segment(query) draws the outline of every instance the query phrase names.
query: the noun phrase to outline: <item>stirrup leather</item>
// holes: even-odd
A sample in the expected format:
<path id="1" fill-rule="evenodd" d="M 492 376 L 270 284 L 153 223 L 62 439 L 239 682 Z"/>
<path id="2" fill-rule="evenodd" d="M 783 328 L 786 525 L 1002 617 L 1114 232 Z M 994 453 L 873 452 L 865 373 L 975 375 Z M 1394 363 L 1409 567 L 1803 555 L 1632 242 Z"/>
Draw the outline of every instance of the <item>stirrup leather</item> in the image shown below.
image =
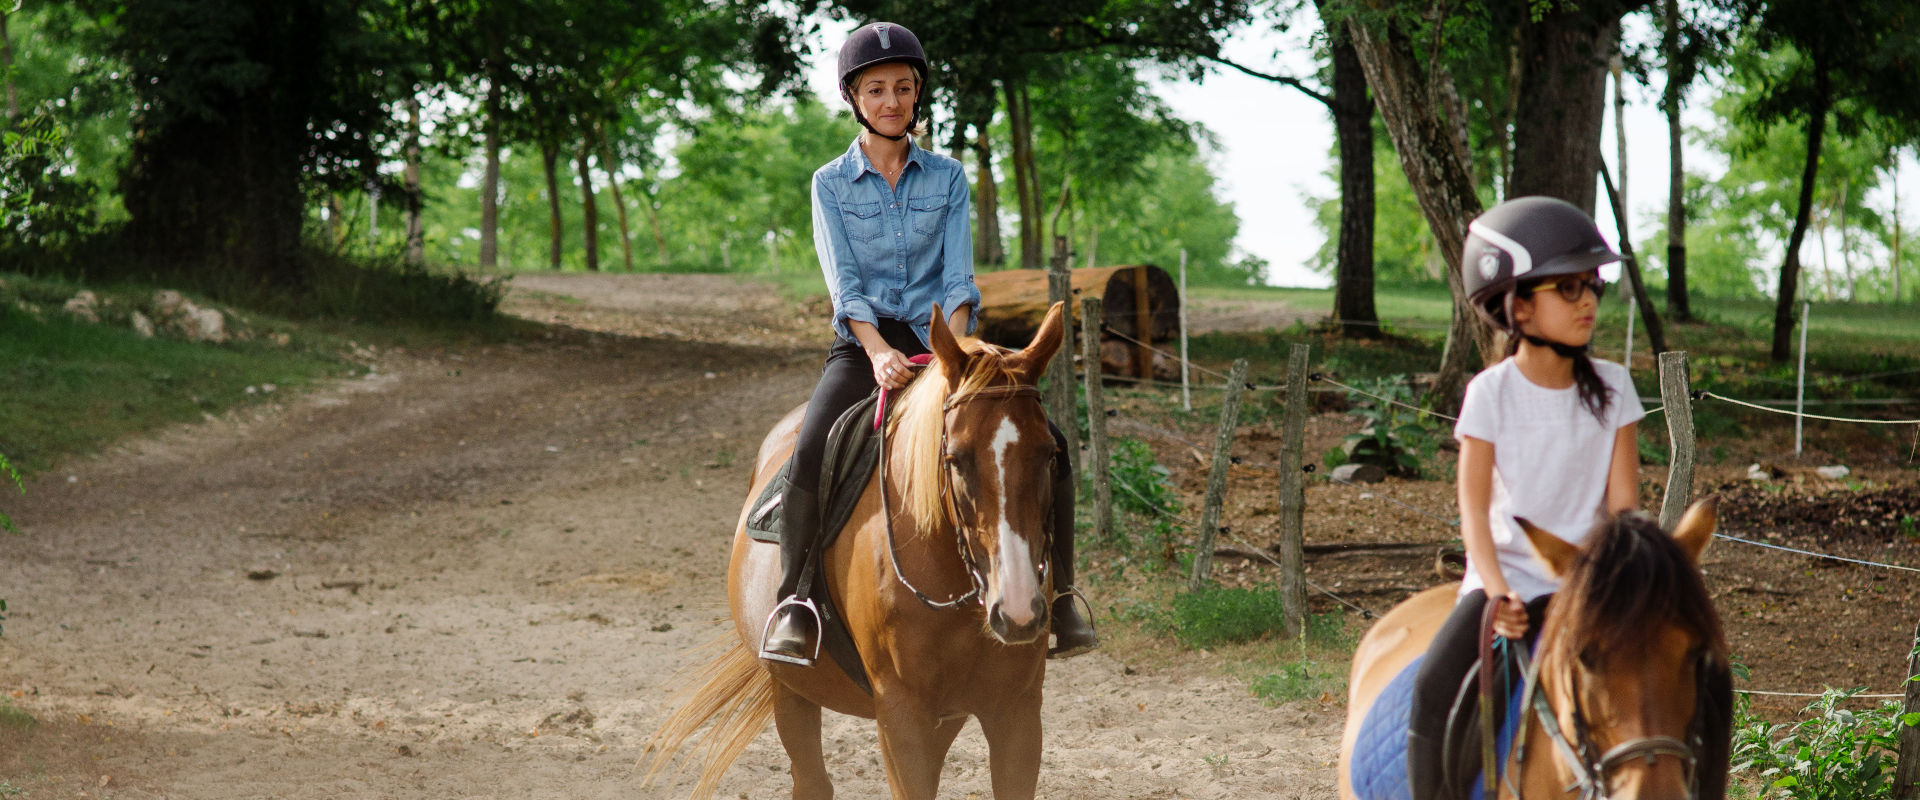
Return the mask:
<path id="1" fill-rule="evenodd" d="M 824 633 L 822 617 L 816 604 L 809 598 L 803 598 L 795 595 L 789 597 L 777 604 L 769 614 L 763 628 L 763 632 L 758 654 L 759 658 L 811 668 L 817 662 Z M 788 606 L 797 606 L 804 609 L 812 616 L 815 626 L 814 651 L 811 657 L 797 657 L 771 652 L 767 649 L 768 640 L 772 632 L 775 618 Z"/>

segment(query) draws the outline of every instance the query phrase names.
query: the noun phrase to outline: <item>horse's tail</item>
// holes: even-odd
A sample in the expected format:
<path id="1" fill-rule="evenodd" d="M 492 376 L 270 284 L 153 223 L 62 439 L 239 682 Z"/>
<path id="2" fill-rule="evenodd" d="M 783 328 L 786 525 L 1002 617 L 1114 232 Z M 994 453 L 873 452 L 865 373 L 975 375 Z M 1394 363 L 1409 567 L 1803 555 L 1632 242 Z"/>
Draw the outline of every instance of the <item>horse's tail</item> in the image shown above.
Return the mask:
<path id="1" fill-rule="evenodd" d="M 642 785 L 650 783 L 688 744 L 690 739 L 709 722 L 714 723 L 695 746 L 703 764 L 692 797 L 701 800 L 712 797 L 723 774 L 766 726 L 774 711 L 775 689 L 772 677 L 729 629 L 724 640 L 707 645 L 723 651 L 688 675 L 707 677 L 704 683 L 682 690 L 683 703 L 649 738 L 644 749 L 655 752 Z M 688 766 L 683 764 L 676 777 Z"/>

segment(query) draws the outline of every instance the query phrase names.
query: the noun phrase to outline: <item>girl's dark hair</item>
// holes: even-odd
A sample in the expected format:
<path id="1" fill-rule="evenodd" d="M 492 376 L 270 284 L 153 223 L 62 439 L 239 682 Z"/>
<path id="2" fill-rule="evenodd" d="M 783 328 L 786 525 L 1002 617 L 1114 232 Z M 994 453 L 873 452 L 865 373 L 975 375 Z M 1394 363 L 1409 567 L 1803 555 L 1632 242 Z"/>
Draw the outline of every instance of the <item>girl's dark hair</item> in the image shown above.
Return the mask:
<path id="1" fill-rule="evenodd" d="M 1607 421 L 1606 413 L 1611 401 L 1611 389 L 1599 375 L 1589 356 L 1587 346 L 1574 347 L 1521 333 L 1509 320 L 1510 327 L 1506 355 L 1511 356 L 1517 352 L 1520 340 L 1524 338 L 1536 344 L 1550 347 L 1557 353 L 1571 359 L 1573 366 L 1573 376 L 1578 399 L 1595 417 L 1603 427 Z M 1533 283 L 1527 283 L 1514 288 L 1515 299 L 1529 297 L 1533 291 Z"/>

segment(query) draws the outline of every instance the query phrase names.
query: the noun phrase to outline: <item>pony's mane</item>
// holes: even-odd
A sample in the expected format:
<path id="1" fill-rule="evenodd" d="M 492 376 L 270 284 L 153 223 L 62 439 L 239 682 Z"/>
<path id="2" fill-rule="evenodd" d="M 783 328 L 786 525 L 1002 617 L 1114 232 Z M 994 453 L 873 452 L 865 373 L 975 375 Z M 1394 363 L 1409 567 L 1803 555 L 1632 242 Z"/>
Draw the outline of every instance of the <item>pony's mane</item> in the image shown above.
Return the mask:
<path id="1" fill-rule="evenodd" d="M 1006 359 L 1013 351 L 974 339 L 960 339 L 961 347 L 971 356 L 966 373 L 956 378 L 947 374 L 946 367 L 938 364 L 924 370 L 906 389 L 889 424 L 890 447 L 902 455 L 899 485 L 906 487 L 902 507 L 894 512 L 911 521 L 917 531 L 930 531 L 938 527 L 944 516 L 941 494 L 945 479 L 942 463 L 942 432 L 945 406 L 949 397 L 964 397 L 992 385 L 1010 383 L 1016 378 L 1006 365 Z"/>
<path id="2" fill-rule="evenodd" d="M 1669 622 L 1689 630 L 1714 652 L 1723 654 L 1727 651 L 1721 626 L 1699 570 L 1669 534 L 1662 530 L 1654 519 L 1642 513 L 1622 513 L 1598 524 L 1558 591 L 1541 646 L 1548 646 L 1547 635 L 1562 643 L 1576 643 L 1606 651 L 1640 643 L 1650 623 Z"/>
<path id="3" fill-rule="evenodd" d="M 1594 647 L 1601 653 L 1624 647 L 1641 647 L 1651 624 L 1670 623 L 1690 631 L 1706 649 L 1699 670 L 1694 724 L 1700 735 L 1696 797 L 1724 797 L 1732 719 L 1731 670 L 1723 629 L 1699 569 L 1652 517 L 1637 512 L 1618 514 L 1598 524 L 1555 597 L 1540 642 L 1543 672 L 1569 670 L 1581 648 Z"/>

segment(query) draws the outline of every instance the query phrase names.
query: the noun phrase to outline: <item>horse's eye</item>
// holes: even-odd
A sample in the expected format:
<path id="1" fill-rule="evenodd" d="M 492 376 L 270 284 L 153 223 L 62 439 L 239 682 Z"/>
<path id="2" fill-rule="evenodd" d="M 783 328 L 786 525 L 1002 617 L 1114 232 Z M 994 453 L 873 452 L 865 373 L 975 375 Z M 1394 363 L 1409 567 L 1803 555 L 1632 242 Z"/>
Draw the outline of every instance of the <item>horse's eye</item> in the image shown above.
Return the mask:
<path id="1" fill-rule="evenodd" d="M 1590 671 L 1594 669 L 1597 663 L 1597 659 L 1594 651 L 1592 647 L 1587 647 L 1580 650 L 1578 656 L 1578 660 L 1583 668 Z"/>

